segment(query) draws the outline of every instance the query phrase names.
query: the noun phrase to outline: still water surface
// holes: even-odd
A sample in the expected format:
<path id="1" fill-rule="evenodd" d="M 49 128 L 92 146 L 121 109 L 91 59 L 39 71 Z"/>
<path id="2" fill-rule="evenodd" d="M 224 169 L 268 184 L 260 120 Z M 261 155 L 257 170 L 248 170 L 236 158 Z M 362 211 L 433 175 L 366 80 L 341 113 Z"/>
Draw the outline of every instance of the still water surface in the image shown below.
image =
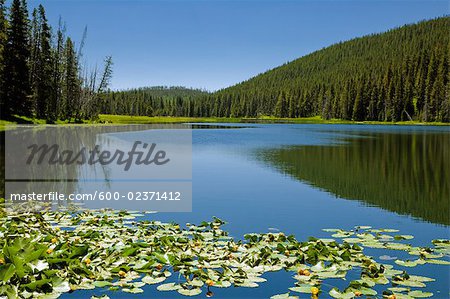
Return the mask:
<path id="1" fill-rule="evenodd" d="M 411 234 L 416 237 L 410 243 L 415 245 L 428 246 L 433 238 L 450 238 L 450 132 L 448 127 L 330 125 L 267 125 L 253 124 L 237 125 L 229 124 L 223 127 L 199 125 L 193 130 L 193 213 L 163 213 L 148 215 L 152 219 L 181 223 L 198 223 L 216 216 L 229 222 L 225 227 L 236 240 L 251 232 L 265 232 L 276 229 L 295 236 L 300 240 L 313 236 L 320 237 L 330 237 L 322 228 L 337 228 L 350 229 L 357 225 L 367 225 L 379 228 L 397 228 L 404 234 Z M 256 289 L 233 288 L 229 289 L 215 289 L 215 298 L 267 298 L 274 294 L 285 293 L 295 282 L 288 274 L 279 272 L 266 275 L 268 281 Z M 428 290 L 435 293 L 435 298 L 449 298 L 449 267 L 427 264 L 407 269 L 410 273 L 434 277 L 437 281 L 428 284 Z M 153 286 L 146 286 L 144 294 L 125 297 L 142 298 L 176 298 L 178 294 L 173 292 L 158 293 Z M 88 297 L 93 294 L 99 294 L 99 290 L 70 294 L 63 298 Z M 387 252 L 373 250 L 367 252 L 377 258 Z M 125 293 L 109 293 L 110 298 L 123 298 Z M 407 257 L 398 252 L 388 252 L 392 256 Z M 145 131 L 141 137 L 145 141 Z M 337 281 L 335 286 L 343 286 Z"/>

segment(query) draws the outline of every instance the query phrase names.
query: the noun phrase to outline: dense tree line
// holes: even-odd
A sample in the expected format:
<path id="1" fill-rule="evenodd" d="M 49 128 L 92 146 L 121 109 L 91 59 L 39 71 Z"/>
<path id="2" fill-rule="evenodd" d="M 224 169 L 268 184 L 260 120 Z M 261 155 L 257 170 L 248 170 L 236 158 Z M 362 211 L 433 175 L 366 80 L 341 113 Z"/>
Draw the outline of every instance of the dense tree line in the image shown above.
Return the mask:
<path id="1" fill-rule="evenodd" d="M 71 38 L 65 36 L 65 27 L 60 20 L 56 33 L 52 31 L 47 19 L 44 7 L 40 5 L 34 9 L 30 20 L 26 0 L 13 0 L 8 10 L 5 4 L 5 0 L 0 0 L 0 95 L 1 119 L 10 119 L 18 116 L 33 117 L 46 120 L 51 123 L 58 119 L 74 121 L 96 117 L 99 111 L 98 104 L 99 94 L 105 92 L 112 74 L 112 61 L 110 56 L 105 61 L 105 69 L 101 78 L 97 74 L 97 69 L 89 72 L 80 65 L 81 53 L 85 38 L 85 33 L 78 51 Z"/>
<path id="2" fill-rule="evenodd" d="M 200 114 L 196 109 L 202 109 L 199 105 L 194 104 L 199 102 L 196 100 L 209 94 L 204 91 L 196 89 L 190 89 L 182 87 L 176 87 L 156 86 L 151 87 L 131 89 L 123 91 L 111 91 L 102 98 L 101 105 L 101 112 L 107 114 L 114 114 L 138 116 L 192 116 Z"/>
<path id="3" fill-rule="evenodd" d="M 162 115 L 210 117 L 257 117 L 263 115 L 296 118 L 300 117 L 321 116 L 325 119 L 336 118 L 350 120 L 398 121 L 411 119 L 425 121 L 450 121 L 449 70 L 450 17 L 443 17 L 394 29 L 384 33 L 367 36 L 336 44 L 259 75 L 247 81 L 211 94 L 201 94 L 184 97 L 147 97 L 141 92 L 134 90 L 106 95 L 102 111 L 108 113 L 142 115 Z"/>

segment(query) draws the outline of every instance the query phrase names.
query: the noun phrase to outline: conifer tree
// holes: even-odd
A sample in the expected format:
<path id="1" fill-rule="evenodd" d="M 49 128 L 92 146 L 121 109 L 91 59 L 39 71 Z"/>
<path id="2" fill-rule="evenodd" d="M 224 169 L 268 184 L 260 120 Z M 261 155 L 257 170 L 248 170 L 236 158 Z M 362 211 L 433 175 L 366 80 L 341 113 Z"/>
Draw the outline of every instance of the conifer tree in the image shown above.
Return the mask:
<path id="1" fill-rule="evenodd" d="M 440 109 L 443 107 L 439 107 L 439 101 L 436 99 L 445 99 L 445 83 L 447 72 L 446 63 L 445 59 L 441 59 L 437 68 L 436 75 L 430 94 L 430 98 L 435 100 L 432 101 L 433 107 L 436 111 L 434 120 L 439 121 L 443 121 L 443 116 L 445 112 Z"/>
<path id="2" fill-rule="evenodd" d="M 363 93 L 363 89 L 362 84 L 359 84 L 358 87 L 356 96 L 354 104 L 353 111 L 352 119 L 356 121 L 360 121 L 364 120 L 364 106 Z"/>
<path id="3" fill-rule="evenodd" d="M 31 116 L 32 110 L 32 106 L 29 98 L 31 89 L 29 79 L 29 67 L 28 62 L 30 53 L 28 40 L 28 14 L 25 0 L 13 0 L 10 11 L 10 25 L 7 31 L 7 42 L 4 51 L 4 101 L 2 109 L 2 117 L 7 117 L 13 114 L 17 114 L 27 116 Z"/>
<path id="4" fill-rule="evenodd" d="M 39 22 L 40 22 L 38 14 L 38 10 L 39 9 L 35 8 L 32 13 L 32 18 L 30 23 L 29 42 L 29 47 L 30 55 L 28 63 L 29 67 L 29 80 L 32 88 L 32 92 L 36 91 L 33 85 L 35 81 L 37 76 L 36 72 L 38 69 L 38 59 L 40 44 L 40 30 L 41 30 Z M 34 102 L 36 102 L 34 93 L 33 98 Z"/>
<path id="5" fill-rule="evenodd" d="M 434 82 L 437 74 L 438 62 L 436 57 L 435 52 L 433 52 L 430 59 L 428 66 L 427 74 L 425 84 L 425 103 L 424 120 L 428 122 L 433 120 L 435 107 L 436 98 L 435 98 L 437 91 L 436 91 Z"/>
<path id="6" fill-rule="evenodd" d="M 2 119 L 3 117 L 3 111 L 2 107 L 4 106 L 4 73 L 3 75 L 4 69 L 4 51 L 7 40 L 7 27 L 8 25 L 6 17 L 6 11 L 5 0 L 0 0 L 0 109 L 2 112 Z"/>
<path id="7" fill-rule="evenodd" d="M 75 50 L 74 45 L 70 37 L 66 41 L 65 45 L 64 54 L 65 58 L 64 65 L 63 92 L 62 101 L 62 119 L 68 119 L 75 118 L 75 120 L 79 120 L 80 114 L 80 107 L 79 103 L 80 95 L 80 84 L 78 76 L 78 64 Z"/>
<path id="8" fill-rule="evenodd" d="M 287 116 L 288 105 L 285 93 L 281 91 L 278 97 L 277 103 L 275 107 L 275 116 L 282 118 Z"/>
<path id="9" fill-rule="evenodd" d="M 38 118 L 45 118 L 50 122 L 56 121 L 56 103 L 53 80 L 53 61 L 51 45 L 51 30 L 48 24 L 45 14 L 45 8 L 40 4 L 38 8 L 39 28 L 39 45 L 37 57 L 37 66 L 35 83 L 36 105 L 37 109 L 36 113 Z"/>
<path id="10" fill-rule="evenodd" d="M 450 71 L 447 70 L 446 80 L 445 97 L 444 101 L 442 103 L 441 107 L 442 115 L 441 120 L 444 122 L 450 122 Z"/>
<path id="11" fill-rule="evenodd" d="M 59 19 L 57 32 L 56 35 L 56 44 L 54 49 L 53 69 L 53 75 L 54 95 L 54 100 L 56 104 L 56 118 L 64 118 L 65 116 L 63 96 L 64 84 L 63 78 L 64 76 L 64 65 L 63 61 L 64 57 L 65 30 L 65 26 L 63 25 L 61 17 Z"/>
<path id="12" fill-rule="evenodd" d="M 297 102 L 296 98 L 293 96 L 289 96 L 288 103 L 289 101 L 288 117 L 292 118 L 296 118 L 298 113 L 297 108 L 298 110 Z"/>

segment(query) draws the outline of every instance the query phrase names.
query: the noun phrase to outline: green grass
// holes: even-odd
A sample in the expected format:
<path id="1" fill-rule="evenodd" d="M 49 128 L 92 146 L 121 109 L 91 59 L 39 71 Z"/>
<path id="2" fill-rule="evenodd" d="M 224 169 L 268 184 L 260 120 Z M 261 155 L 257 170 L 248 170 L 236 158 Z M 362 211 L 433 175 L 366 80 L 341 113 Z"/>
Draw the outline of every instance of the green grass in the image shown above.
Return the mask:
<path id="1" fill-rule="evenodd" d="M 213 123 L 231 123 L 229 122 L 237 123 L 242 121 L 244 119 L 236 118 L 209 118 L 187 117 L 162 117 L 158 116 L 154 117 L 142 116 L 111 115 L 99 114 L 99 119 L 101 123 L 119 124 L 136 124 L 169 123 L 183 123 L 190 122 Z"/>
<path id="2" fill-rule="evenodd" d="M 204 117 L 180 117 L 158 116 L 155 117 L 143 116 L 112 115 L 100 114 L 98 120 L 92 121 L 84 121 L 80 124 L 96 125 L 107 124 L 154 124 L 177 123 L 284 123 L 307 124 L 363 124 L 386 125 L 430 125 L 449 126 L 449 123 L 435 122 L 426 123 L 417 121 L 389 122 L 367 121 L 353 121 L 334 119 L 325 120 L 319 116 L 304 118 L 278 118 L 270 116 L 263 116 L 256 118 L 226 118 Z M 45 124 L 46 120 L 25 117 L 21 116 L 15 116 L 13 120 L 8 121 L 4 120 L 0 120 L 0 131 L 5 130 L 8 125 L 23 124 Z M 73 125 L 77 123 L 59 120 L 55 124 L 62 125 Z"/>
<path id="3" fill-rule="evenodd" d="M 385 124 L 406 125 L 450 125 L 449 123 L 445 123 L 437 122 L 427 123 L 416 121 L 390 122 L 367 121 L 361 122 L 336 119 L 325 120 L 319 116 L 306 118 L 278 118 L 270 116 L 263 116 L 256 118 L 219 118 L 209 117 L 205 118 L 193 117 L 159 117 L 137 116 L 115 115 L 107 115 L 103 114 L 99 116 L 100 122 L 115 124 L 138 124 L 161 123 L 184 123 L 188 122 L 209 123 L 242 123 L 251 122 L 274 123 L 324 124 L 380 124 L 387 125 Z"/>
<path id="4" fill-rule="evenodd" d="M 6 126 L 15 125 L 15 122 L 8 121 L 4 120 L 0 120 L 0 131 L 4 131 L 6 128 Z"/>
<path id="5" fill-rule="evenodd" d="M 46 120 L 43 119 L 31 118 L 30 117 L 14 115 L 11 119 L 7 120 L 1 120 L 0 118 L 0 131 L 4 131 L 9 126 L 13 126 L 13 127 L 18 124 L 33 125 L 43 125 L 47 124 Z M 59 120 L 54 123 L 59 125 L 63 125 L 88 124 L 93 123 L 95 122 L 87 121 L 82 121 L 81 123 L 77 122 L 72 122 Z"/>

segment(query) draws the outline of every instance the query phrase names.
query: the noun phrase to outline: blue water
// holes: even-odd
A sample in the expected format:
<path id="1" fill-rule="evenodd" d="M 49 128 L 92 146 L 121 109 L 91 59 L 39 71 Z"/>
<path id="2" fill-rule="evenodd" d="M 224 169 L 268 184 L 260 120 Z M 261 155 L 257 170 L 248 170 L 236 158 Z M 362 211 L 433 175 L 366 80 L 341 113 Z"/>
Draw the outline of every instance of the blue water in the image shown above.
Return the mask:
<path id="1" fill-rule="evenodd" d="M 226 129 L 197 129 L 193 131 L 193 211 L 189 213 L 165 213 L 151 214 L 151 219 L 181 223 L 198 223 L 216 216 L 228 222 L 225 227 L 236 240 L 251 232 L 268 232 L 269 228 L 275 228 L 286 233 L 295 235 L 298 240 L 306 239 L 310 236 L 329 237 L 328 233 L 323 232 L 322 228 L 337 228 L 350 229 L 357 225 L 368 225 L 377 228 L 397 228 L 404 234 L 411 234 L 416 237 L 409 242 L 414 245 L 431 246 L 430 240 L 440 238 L 450 238 L 450 226 L 432 223 L 405 215 L 401 215 L 377 207 L 369 206 L 363 202 L 342 198 L 291 177 L 261 161 L 256 153 L 261 149 L 280 148 L 295 145 L 325 145 L 342 142 L 341 136 L 350 136 L 354 138 L 369 133 L 392 133 L 411 134 L 415 132 L 424 132 L 432 134 L 450 134 L 449 127 L 330 125 L 267 125 L 253 124 L 237 125 L 229 124 Z M 268 281 L 255 289 L 238 288 L 222 289 L 214 288 L 215 298 L 268 298 L 272 295 L 286 292 L 295 282 L 291 275 L 283 272 L 266 274 Z M 435 292 L 434 298 L 449 298 L 450 267 L 439 265 L 424 265 L 406 269 L 410 273 L 436 278 L 437 282 L 428 283 L 427 291 Z M 157 292 L 155 286 L 145 286 L 145 294 L 135 295 L 123 293 L 107 293 L 112 298 L 174 298 L 183 297 L 174 292 Z M 87 292 L 77 292 L 63 296 L 68 298 L 87 297 L 93 294 L 102 294 L 101 289 Z M 379 251 L 368 251 L 376 258 L 387 253 Z M 401 252 L 389 252 L 390 255 L 403 256 Z M 204 291 L 199 297 L 206 296 Z"/>

